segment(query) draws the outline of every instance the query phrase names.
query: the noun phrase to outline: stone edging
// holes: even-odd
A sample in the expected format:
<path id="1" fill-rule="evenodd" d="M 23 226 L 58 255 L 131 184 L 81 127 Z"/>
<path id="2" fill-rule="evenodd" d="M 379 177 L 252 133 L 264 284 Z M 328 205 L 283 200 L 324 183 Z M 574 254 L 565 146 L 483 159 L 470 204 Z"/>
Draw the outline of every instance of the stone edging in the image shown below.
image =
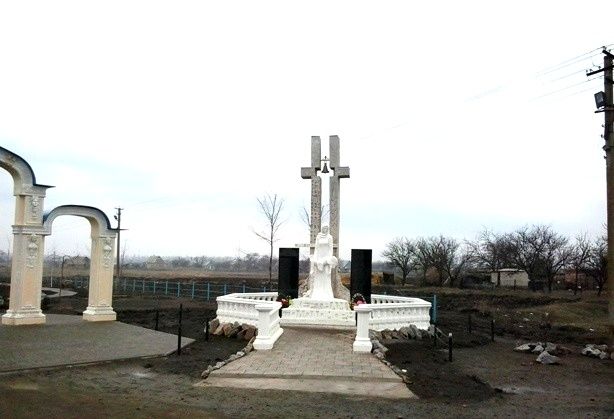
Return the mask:
<path id="1" fill-rule="evenodd" d="M 242 350 L 230 355 L 227 359 L 217 362 L 214 366 L 210 365 L 202 372 L 201 377 L 205 380 L 212 371 L 219 369 L 227 364 L 245 356 L 253 350 L 253 343 L 256 339 L 255 332 L 247 344 Z M 217 326 L 213 334 L 216 335 L 224 335 L 229 338 L 237 337 L 242 338 L 232 331 L 231 336 L 223 332 L 224 329 L 228 330 L 230 328 L 237 328 L 241 331 L 241 325 L 229 323 L 225 324 L 221 324 L 215 319 L 209 323 Z M 256 331 L 256 329 L 250 326 L 252 328 Z M 218 331 L 221 333 L 216 333 Z"/>
<path id="2" fill-rule="evenodd" d="M 416 339 L 420 340 L 424 338 L 433 337 L 428 330 L 422 330 L 415 327 L 415 325 L 411 325 L 410 327 L 404 327 L 398 330 L 385 330 L 380 332 L 372 330 L 369 331 L 369 335 L 373 348 L 372 352 L 374 356 L 391 369 L 394 373 L 400 377 L 405 384 L 410 383 L 410 380 L 404 371 L 385 359 L 385 354 L 389 349 L 381 343 L 379 339 L 381 339 L 385 336 L 390 337 L 388 338 L 403 340 Z"/>

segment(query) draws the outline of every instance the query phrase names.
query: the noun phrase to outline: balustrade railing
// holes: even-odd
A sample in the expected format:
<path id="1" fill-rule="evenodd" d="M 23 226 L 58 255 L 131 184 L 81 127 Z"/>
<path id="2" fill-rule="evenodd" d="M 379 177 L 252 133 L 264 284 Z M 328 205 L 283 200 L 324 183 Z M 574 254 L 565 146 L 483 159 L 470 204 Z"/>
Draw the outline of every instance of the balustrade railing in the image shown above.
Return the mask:
<path id="1" fill-rule="evenodd" d="M 267 292 L 265 293 L 235 293 L 222 296 L 216 298 L 217 304 L 217 317 L 221 323 L 232 323 L 237 322 L 241 324 L 249 324 L 258 328 L 259 315 L 256 306 L 263 303 L 270 302 L 275 302 L 277 296 L 277 292 Z"/>

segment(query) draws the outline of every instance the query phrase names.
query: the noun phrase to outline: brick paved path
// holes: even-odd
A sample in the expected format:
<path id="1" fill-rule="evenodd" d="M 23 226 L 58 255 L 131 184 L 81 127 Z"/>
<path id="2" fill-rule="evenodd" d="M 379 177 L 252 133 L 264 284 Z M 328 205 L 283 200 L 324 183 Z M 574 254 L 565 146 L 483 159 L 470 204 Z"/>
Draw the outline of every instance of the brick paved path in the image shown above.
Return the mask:
<path id="1" fill-rule="evenodd" d="M 211 373 L 209 377 L 199 385 L 207 385 L 252 388 L 265 388 L 306 391 L 325 391 L 355 394 L 363 394 L 399 398 L 407 398 L 414 397 L 397 375 L 370 353 L 354 353 L 352 347 L 355 331 L 344 331 L 285 327 L 284 332 L 271 351 L 253 351 L 246 356 L 236 360 Z"/>

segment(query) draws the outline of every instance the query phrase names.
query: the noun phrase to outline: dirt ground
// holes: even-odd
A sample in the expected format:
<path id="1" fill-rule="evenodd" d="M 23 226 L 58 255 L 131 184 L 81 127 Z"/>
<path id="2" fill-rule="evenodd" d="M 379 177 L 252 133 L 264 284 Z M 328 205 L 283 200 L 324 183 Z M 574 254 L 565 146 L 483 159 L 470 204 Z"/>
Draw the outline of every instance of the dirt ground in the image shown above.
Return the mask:
<path id="1" fill-rule="evenodd" d="M 244 347 L 244 341 L 213 337 L 206 341 L 203 329 L 206 319 L 213 317 L 215 308 L 212 304 L 173 299 L 119 298 L 113 302 L 120 321 L 154 328 L 157 310 L 160 331 L 176 333 L 179 302 L 184 304 L 182 331 L 184 335 L 197 340 L 181 356 L 110 363 L 85 367 L 66 368 L 0 376 L 0 418 L 10 418 L 155 417 L 320 417 L 324 418 L 421 417 L 472 417 L 606 418 L 614 416 L 614 362 L 586 358 L 577 354 L 584 338 L 572 328 L 561 337 L 565 344 L 577 352 L 562 357 L 561 365 L 547 366 L 534 363 L 535 356 L 513 352 L 515 345 L 524 341 L 522 333 L 509 333 L 506 325 L 498 326 L 496 340 L 492 344 L 488 330 L 479 326 L 488 323 L 487 310 L 470 310 L 463 304 L 442 304 L 439 326 L 445 331 L 452 330 L 455 336 L 453 362 L 447 362 L 447 351 L 433 348 L 432 341 L 386 341 L 388 360 L 406 371 L 408 387 L 421 398 L 416 401 L 396 402 L 384 399 L 316 393 L 193 387 L 206 367 Z M 49 310 L 58 313 L 77 313 L 84 309 L 86 301 L 80 297 L 51 302 Z M 475 316 L 473 333 L 467 332 L 466 321 L 469 311 Z M 524 307 L 516 307 L 511 311 L 538 308 L 529 303 Z M 537 321 L 534 330 L 542 331 Z"/>

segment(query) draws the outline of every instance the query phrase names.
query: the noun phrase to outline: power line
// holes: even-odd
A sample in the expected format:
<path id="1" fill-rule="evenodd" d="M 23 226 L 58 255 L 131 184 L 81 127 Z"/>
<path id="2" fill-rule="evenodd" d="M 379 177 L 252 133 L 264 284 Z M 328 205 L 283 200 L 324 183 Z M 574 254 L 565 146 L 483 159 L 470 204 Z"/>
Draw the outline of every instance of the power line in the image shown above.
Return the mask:
<path id="1" fill-rule="evenodd" d="M 581 82 L 570 85 L 547 93 L 533 98 L 529 100 L 532 101 L 537 100 L 539 99 L 553 95 L 558 93 L 578 86 L 583 85 L 592 81 L 597 80 L 603 78 L 603 76 L 599 76 L 591 79 L 585 80 Z"/>
<path id="2" fill-rule="evenodd" d="M 614 44 L 609 44 L 602 47 L 597 48 L 563 61 L 553 66 L 547 68 L 538 72 L 537 75 L 543 75 L 551 73 L 567 67 L 585 59 L 591 58 L 595 56 L 600 55 L 602 50 Z M 588 57 L 584 56 L 591 55 Z"/>

